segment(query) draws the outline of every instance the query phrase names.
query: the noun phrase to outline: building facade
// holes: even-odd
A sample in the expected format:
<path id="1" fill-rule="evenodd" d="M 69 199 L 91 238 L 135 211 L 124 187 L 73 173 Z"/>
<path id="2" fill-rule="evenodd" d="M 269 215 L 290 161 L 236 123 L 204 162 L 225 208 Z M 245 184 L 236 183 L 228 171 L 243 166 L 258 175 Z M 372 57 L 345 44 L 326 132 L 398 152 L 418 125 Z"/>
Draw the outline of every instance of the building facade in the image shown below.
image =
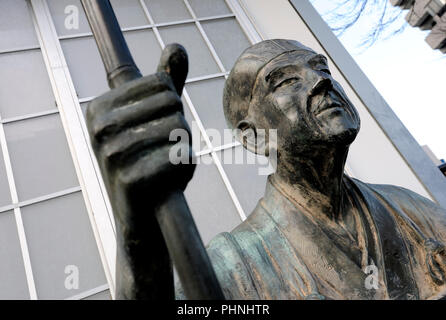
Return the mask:
<path id="1" fill-rule="evenodd" d="M 114 291 L 115 257 L 115 231 L 111 207 L 90 145 L 84 117 L 88 102 L 108 89 L 102 63 L 79 0 L 0 0 L 0 82 L 0 273 L 0 299 L 111 299 Z M 328 57 L 333 76 L 340 82 L 361 115 L 362 129 L 351 149 L 346 169 L 349 175 L 371 183 L 388 183 L 403 186 L 446 206 L 446 180 L 360 70 L 308 1 L 263 0 L 110 0 L 135 60 L 144 75 L 155 72 L 162 48 L 168 43 L 177 42 L 185 46 L 189 54 L 190 70 L 182 97 L 187 121 L 194 129 L 195 152 L 200 160 L 193 178 L 184 193 L 204 242 L 208 242 L 219 232 L 230 231 L 248 216 L 263 193 L 266 181 L 263 159 L 256 157 L 252 164 L 238 164 L 235 159 L 247 159 L 248 155 L 237 142 L 217 139 L 227 129 L 222 110 L 222 91 L 225 80 L 236 58 L 248 46 L 264 39 L 281 38 L 296 39 Z"/>
<path id="2" fill-rule="evenodd" d="M 446 0 L 390 0 L 391 4 L 399 7 L 404 10 L 408 10 L 406 17 L 406 19 L 411 26 L 420 28 L 422 30 L 431 30 L 426 38 L 426 42 L 434 49 L 439 49 L 441 52 L 446 53 Z"/>

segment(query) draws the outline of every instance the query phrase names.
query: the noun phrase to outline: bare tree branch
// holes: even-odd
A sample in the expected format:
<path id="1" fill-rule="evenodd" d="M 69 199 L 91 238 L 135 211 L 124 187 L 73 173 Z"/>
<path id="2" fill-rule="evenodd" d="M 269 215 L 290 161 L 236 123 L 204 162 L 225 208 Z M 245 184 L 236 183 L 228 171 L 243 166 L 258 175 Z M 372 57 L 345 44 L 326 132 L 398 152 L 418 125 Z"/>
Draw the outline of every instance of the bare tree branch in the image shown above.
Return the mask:
<path id="1" fill-rule="evenodd" d="M 341 36 L 354 26 L 364 23 L 368 24 L 364 31 L 364 35 L 358 46 L 363 49 L 367 49 L 375 43 L 379 38 L 388 38 L 403 31 L 407 24 L 406 22 L 399 19 L 404 12 L 400 8 L 396 8 L 391 5 L 388 0 L 332 0 L 336 3 L 334 9 L 322 14 L 323 17 L 337 36 Z M 316 5 L 321 0 L 312 0 Z"/>

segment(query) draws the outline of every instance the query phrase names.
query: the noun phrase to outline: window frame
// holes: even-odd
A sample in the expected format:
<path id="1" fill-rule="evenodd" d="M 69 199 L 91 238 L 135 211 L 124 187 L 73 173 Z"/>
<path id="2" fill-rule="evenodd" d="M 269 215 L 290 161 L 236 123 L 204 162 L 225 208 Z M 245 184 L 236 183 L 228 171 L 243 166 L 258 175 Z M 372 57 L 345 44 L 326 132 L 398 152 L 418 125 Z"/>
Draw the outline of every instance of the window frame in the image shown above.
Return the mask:
<path id="1" fill-rule="evenodd" d="M 92 33 L 86 33 L 63 36 L 58 35 L 46 0 L 28 0 L 31 5 L 40 44 L 51 83 L 77 174 L 102 262 L 112 298 L 114 298 L 116 243 L 115 227 L 111 207 L 98 165 L 91 147 L 80 104 L 91 101 L 94 97 L 78 99 L 75 88 L 61 45 L 61 40 L 79 37 L 89 37 Z M 158 29 L 160 27 L 185 23 L 194 23 L 219 68 L 220 72 L 214 74 L 188 79 L 187 83 L 222 77 L 227 78 L 230 71 L 225 69 L 212 44 L 201 25 L 201 21 L 206 21 L 218 19 L 235 18 L 251 44 L 261 41 L 261 37 L 248 17 L 238 0 L 224 0 L 233 13 L 210 17 L 198 18 L 187 0 L 183 0 L 193 19 L 155 24 L 146 5 L 144 0 L 138 0 L 149 23 L 143 26 L 127 28 L 123 28 L 123 32 L 151 28 L 161 48 L 164 48 L 164 43 Z M 183 97 L 195 120 L 205 141 L 207 148 L 198 155 L 210 155 L 217 168 L 242 221 L 246 219 L 245 214 L 217 155 L 219 151 L 236 147 L 239 143 L 233 143 L 223 146 L 213 147 L 198 114 L 188 93 L 184 90 Z M 2 138 L 2 124 L 0 120 L 0 143 Z M 101 287 L 94 294 L 107 289 Z"/>

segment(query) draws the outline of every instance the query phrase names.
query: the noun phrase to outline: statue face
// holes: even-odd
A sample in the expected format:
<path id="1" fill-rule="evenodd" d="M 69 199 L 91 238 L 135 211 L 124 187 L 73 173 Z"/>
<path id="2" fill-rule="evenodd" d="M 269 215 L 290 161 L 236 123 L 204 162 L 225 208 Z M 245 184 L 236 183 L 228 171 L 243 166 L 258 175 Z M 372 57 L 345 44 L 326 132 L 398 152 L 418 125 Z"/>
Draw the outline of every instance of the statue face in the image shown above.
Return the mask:
<path id="1" fill-rule="evenodd" d="M 301 147 L 319 144 L 339 144 L 348 145 L 355 139 L 360 127 L 360 120 L 357 111 L 346 95 L 339 83 L 332 78 L 325 57 L 309 51 L 305 52 L 298 52 L 286 53 L 271 61 L 259 72 L 253 96 L 256 100 L 253 112 L 262 115 L 261 120 L 257 117 L 256 122 L 261 122 L 263 128 L 278 129 L 278 139 L 279 146 L 284 143 L 297 150 Z"/>

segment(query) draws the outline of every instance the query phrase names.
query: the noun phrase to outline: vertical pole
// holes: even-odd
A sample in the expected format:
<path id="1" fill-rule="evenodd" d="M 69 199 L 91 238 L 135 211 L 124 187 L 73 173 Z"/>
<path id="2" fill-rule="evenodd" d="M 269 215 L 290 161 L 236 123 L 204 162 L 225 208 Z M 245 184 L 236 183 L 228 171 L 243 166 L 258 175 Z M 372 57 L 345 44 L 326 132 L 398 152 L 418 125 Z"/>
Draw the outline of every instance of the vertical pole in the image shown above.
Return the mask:
<path id="1" fill-rule="evenodd" d="M 155 214 L 164 238 L 169 254 L 177 269 L 186 297 L 190 299 L 214 299 L 223 300 L 224 296 L 207 253 L 197 229 L 182 190 L 175 190 L 167 196 L 166 200 L 160 205 Z M 109 0 L 81 0 L 105 67 L 108 82 L 111 89 L 115 88 L 127 82 L 140 78 L 141 74 L 134 62 L 112 8 Z"/>
<path id="2" fill-rule="evenodd" d="M 99 50 L 107 75 L 109 87 L 113 89 L 124 83 L 141 77 L 141 74 L 132 57 L 117 20 L 114 12 L 109 1 L 105 0 L 98 1 L 82 0 L 82 3 Z"/>

